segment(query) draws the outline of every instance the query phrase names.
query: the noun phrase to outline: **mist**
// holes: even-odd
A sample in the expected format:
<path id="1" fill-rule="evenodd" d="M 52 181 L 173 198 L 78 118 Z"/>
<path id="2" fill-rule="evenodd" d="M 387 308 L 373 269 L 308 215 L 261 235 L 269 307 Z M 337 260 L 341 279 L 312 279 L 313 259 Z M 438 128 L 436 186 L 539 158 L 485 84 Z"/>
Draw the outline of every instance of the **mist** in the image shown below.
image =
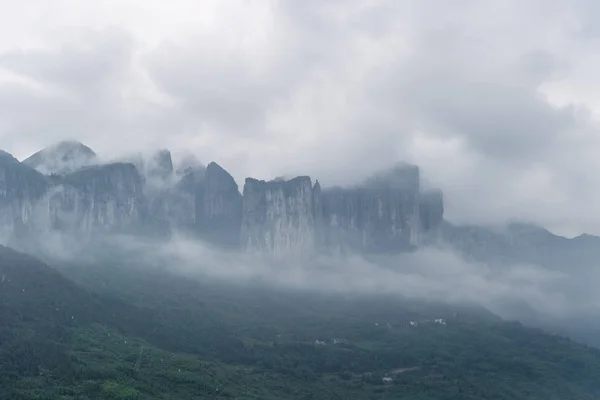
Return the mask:
<path id="1" fill-rule="evenodd" d="M 158 240 L 128 235 L 116 235 L 96 237 L 86 244 L 69 236 L 49 232 L 25 249 L 59 268 L 65 263 L 90 268 L 106 263 L 114 263 L 121 268 L 136 267 L 142 274 L 144 268 L 156 268 L 191 279 L 206 281 L 212 280 L 239 285 L 259 285 L 279 290 L 314 292 L 331 295 L 374 295 L 459 305 L 466 304 L 482 306 L 504 318 L 570 335 L 581 336 L 581 329 L 590 330 L 597 329 L 586 323 L 588 317 L 597 313 L 600 296 L 594 288 L 600 277 L 594 270 L 551 270 L 531 264 L 516 264 L 499 267 L 467 261 L 451 250 L 424 247 L 414 252 L 391 255 L 320 255 L 295 261 L 292 257 L 277 259 L 265 254 L 250 254 L 237 251 L 228 251 L 182 233 L 174 234 L 167 240 Z M 575 320 L 581 320 L 578 325 L 572 325 Z M 582 340 L 589 341 L 586 333 Z"/>

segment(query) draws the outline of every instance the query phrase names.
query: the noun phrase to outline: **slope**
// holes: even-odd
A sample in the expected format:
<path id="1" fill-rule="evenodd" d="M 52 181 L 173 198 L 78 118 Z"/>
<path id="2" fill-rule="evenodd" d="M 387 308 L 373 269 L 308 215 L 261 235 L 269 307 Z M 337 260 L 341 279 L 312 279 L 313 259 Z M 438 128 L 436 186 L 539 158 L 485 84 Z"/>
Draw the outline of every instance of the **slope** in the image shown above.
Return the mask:
<path id="1" fill-rule="evenodd" d="M 71 265 L 61 271 L 79 283 L 74 283 L 34 258 L 0 247 L 0 309 L 2 336 L 0 344 L 0 399 L 81 399 L 104 398 L 129 399 L 229 398 L 234 399 L 481 399 L 592 399 L 600 396 L 600 353 L 571 341 L 501 321 L 483 311 L 380 297 L 346 297 L 277 291 L 266 287 L 251 287 L 175 276 L 166 271 L 113 263 L 106 265 Z"/>

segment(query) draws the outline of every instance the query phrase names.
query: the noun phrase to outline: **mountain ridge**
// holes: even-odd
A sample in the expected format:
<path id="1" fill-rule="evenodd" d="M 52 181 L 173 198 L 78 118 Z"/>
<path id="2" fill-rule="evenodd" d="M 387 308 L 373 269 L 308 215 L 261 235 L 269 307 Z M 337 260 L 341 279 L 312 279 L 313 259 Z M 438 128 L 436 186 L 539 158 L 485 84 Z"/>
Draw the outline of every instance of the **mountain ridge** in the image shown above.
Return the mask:
<path id="1" fill-rule="evenodd" d="M 590 250 L 600 244 L 600 237 L 587 235 L 573 241 L 530 224 L 512 223 L 499 232 L 485 227 L 453 224 L 444 219 L 444 196 L 441 190 L 433 188 L 421 189 L 420 167 L 400 162 L 386 170 L 378 172 L 361 183 L 347 187 L 322 187 L 318 180 L 304 175 L 289 179 L 278 178 L 268 181 L 247 177 L 241 193 L 233 177 L 215 161 L 204 166 L 188 154 L 183 168 L 177 166 L 169 150 L 161 149 L 145 158 L 100 163 L 94 151 L 79 142 L 63 142 L 36 152 L 57 159 L 75 149 L 94 156 L 85 163 L 66 171 L 43 174 L 31 166 L 31 156 L 21 163 L 5 151 L 0 161 L 0 184 L 7 188 L 0 196 L 5 205 L 0 211 L 0 224 L 5 231 L 64 231 L 84 237 L 100 232 L 128 232 L 145 235 L 167 235 L 179 229 L 223 247 L 255 252 L 267 252 L 276 257 L 305 256 L 322 252 L 351 253 L 389 253 L 410 251 L 427 246 L 449 246 L 455 251 L 480 261 L 499 259 L 549 262 L 538 248 L 550 248 L 550 242 L 569 249 L 570 254 L 585 247 L 586 257 L 600 257 L 600 253 Z M 538 256 L 525 252 L 521 247 L 537 249 Z M 18 174 L 18 179 L 11 179 L 12 174 Z"/>

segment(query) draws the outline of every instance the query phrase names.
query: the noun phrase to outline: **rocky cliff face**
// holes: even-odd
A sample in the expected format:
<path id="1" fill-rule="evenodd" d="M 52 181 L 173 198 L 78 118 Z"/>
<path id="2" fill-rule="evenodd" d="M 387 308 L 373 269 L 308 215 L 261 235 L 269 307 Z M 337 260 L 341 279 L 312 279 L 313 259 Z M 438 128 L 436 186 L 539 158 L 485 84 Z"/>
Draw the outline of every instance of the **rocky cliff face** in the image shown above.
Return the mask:
<path id="1" fill-rule="evenodd" d="M 192 156 L 182 159 L 175 168 L 171 152 L 163 148 L 149 157 L 138 157 L 132 162 L 118 162 L 102 165 L 70 164 L 76 171 L 44 175 L 34 169 L 50 159 L 70 160 L 82 158 L 72 154 L 88 154 L 88 160 L 96 157 L 91 148 L 70 143 L 42 150 L 22 164 L 6 153 L 0 159 L 0 224 L 9 231 L 60 231 L 83 237 L 102 232 L 134 232 L 138 234 L 166 235 L 176 230 L 186 230 L 218 245 L 281 256 L 298 257 L 331 250 L 362 252 L 388 252 L 409 250 L 420 244 L 424 232 L 439 231 L 443 217 L 443 199 L 440 191 L 420 192 L 419 169 L 414 166 L 401 164 L 375 175 L 359 185 L 347 188 L 322 188 L 318 180 L 313 184 L 309 176 L 301 176 L 288 180 L 263 181 L 250 178 L 246 179 L 242 196 L 232 176 L 218 164 L 212 162 L 205 168 Z"/>
<path id="2" fill-rule="evenodd" d="M 434 231 L 440 227 L 443 221 L 444 206 L 443 203 L 443 194 L 441 190 L 437 189 L 433 189 L 424 191 L 419 194 L 419 217 L 422 230 L 426 232 Z"/>
<path id="3" fill-rule="evenodd" d="M 149 179 L 157 180 L 161 183 L 172 179 L 174 173 L 174 169 L 173 165 L 171 152 L 167 149 L 161 149 L 154 153 L 150 158 L 147 163 L 146 168 L 146 174 Z"/>
<path id="4" fill-rule="evenodd" d="M 572 270 L 590 268 L 596 268 L 600 257 L 600 237 L 589 235 L 583 235 L 572 238 L 568 238 L 554 234 L 538 226 L 524 223 L 511 223 L 505 226 L 491 227 L 468 225 L 455 225 L 444 221 L 440 226 L 436 238 L 427 244 L 443 247 L 455 251 L 466 259 L 493 265 L 508 265 L 520 263 L 529 263 L 543 266 L 559 270 Z"/>
<path id="5" fill-rule="evenodd" d="M 10 154 L 0 150 L 0 226 L 5 235 L 9 235 L 15 233 L 23 233 L 32 229 L 35 225 L 35 211 L 37 202 L 42 199 L 50 184 L 47 178 L 37 171 L 27 166 L 22 164 Z"/>
<path id="6" fill-rule="evenodd" d="M 141 177 L 133 165 L 120 163 L 100 166 L 87 167 L 66 175 L 45 176 L 6 153 L 0 155 L 0 223 L 7 234 L 17 235 L 41 233 L 55 230 L 74 234 L 79 236 L 101 231 L 121 231 L 139 227 L 145 214 L 145 205 Z"/>
<path id="7" fill-rule="evenodd" d="M 148 207 L 148 216 L 146 223 L 149 233 L 160 236 L 168 235 L 173 232 L 179 230 L 187 232 L 193 232 L 197 229 L 199 212 L 197 207 L 201 207 L 203 193 L 202 188 L 206 169 L 194 158 L 187 158 L 175 168 L 171 152 L 167 149 L 161 149 L 146 157 L 139 155 L 129 157 L 140 172 L 144 182 L 144 193 Z"/>
<path id="8" fill-rule="evenodd" d="M 600 257 L 600 237 L 585 235 L 570 239 L 555 235 L 541 228 L 525 224 L 513 224 L 495 229 L 478 226 L 456 226 L 444 220 L 444 200 L 441 190 L 425 190 L 421 189 L 419 169 L 415 166 L 400 164 L 379 173 L 356 186 L 343 188 L 323 188 L 307 176 L 269 181 L 246 179 L 242 196 L 232 176 L 216 163 L 210 163 L 206 168 L 194 157 L 189 156 L 175 164 L 169 150 L 161 150 L 149 157 L 138 157 L 134 163 L 122 162 L 100 165 L 93 151 L 84 145 L 70 141 L 42 150 L 23 162 L 0 150 L 0 241 L 9 237 L 46 239 L 46 232 L 61 232 L 78 239 L 93 237 L 96 233 L 131 232 L 137 235 L 166 235 L 177 230 L 185 230 L 218 245 L 254 252 L 264 252 L 277 257 L 297 258 L 325 251 L 374 253 L 406 251 L 421 246 L 441 246 L 459 253 L 465 258 L 490 264 L 534 263 L 555 268 L 572 268 L 595 267 Z"/>
<path id="9" fill-rule="evenodd" d="M 240 232 L 242 220 L 242 197 L 232 176 L 218 164 L 211 162 L 206 169 L 203 183 L 197 194 L 197 226 L 202 236 L 216 243 L 228 246 L 239 246 L 240 240 Z"/>
<path id="10" fill-rule="evenodd" d="M 385 190 L 371 190 L 362 188 L 352 189 L 331 189 L 323 193 L 323 207 L 326 247 L 339 248 L 343 250 L 351 250 L 359 252 L 384 252 L 406 250 L 418 245 L 419 229 L 418 204 L 412 195 Z"/>
<path id="11" fill-rule="evenodd" d="M 334 188 L 323 191 L 322 197 L 325 240 L 325 247 L 360 252 L 388 252 L 408 250 L 418 245 L 421 228 L 420 212 L 419 171 L 417 167 L 403 164 L 375 175 L 356 187 L 348 188 Z"/>
<path id="12" fill-rule="evenodd" d="M 311 179 L 305 175 L 289 180 L 261 181 L 249 178 L 245 181 L 243 197 L 243 216 L 241 234 L 242 244 L 245 249 L 252 252 L 265 251 L 276 256 L 289 256 L 309 254 L 315 250 L 315 199 Z"/>
<path id="13" fill-rule="evenodd" d="M 146 216 L 146 201 L 144 195 L 142 177 L 133 164 L 127 163 L 115 163 L 82 169 L 66 176 L 55 185 L 49 193 L 48 201 L 53 226 L 57 227 L 61 226 L 87 233 L 91 233 L 99 231 L 109 232 L 116 231 L 135 231 L 141 228 Z"/>
<path id="14" fill-rule="evenodd" d="M 313 253 L 317 251 L 391 252 L 408 250 L 418 245 L 422 223 L 420 211 L 419 172 L 417 166 L 399 165 L 390 170 L 374 176 L 356 187 L 322 189 L 317 181 L 313 187 L 309 177 L 299 177 L 286 181 L 282 179 L 267 182 L 249 178 L 245 182 L 243 200 L 242 244 L 247 250 L 268 252 L 276 255 L 283 254 Z M 441 211 L 432 206 L 432 211 L 424 214 L 429 228 L 437 224 L 434 220 Z"/>

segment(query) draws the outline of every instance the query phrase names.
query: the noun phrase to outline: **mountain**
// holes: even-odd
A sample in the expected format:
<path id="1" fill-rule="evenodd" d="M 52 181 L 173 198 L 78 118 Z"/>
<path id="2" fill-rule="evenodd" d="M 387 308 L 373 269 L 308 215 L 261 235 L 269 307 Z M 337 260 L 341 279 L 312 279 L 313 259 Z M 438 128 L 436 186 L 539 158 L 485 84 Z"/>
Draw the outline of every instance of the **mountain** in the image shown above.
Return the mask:
<path id="1" fill-rule="evenodd" d="M 341 296 L 212 281 L 201 277 L 179 276 L 167 270 L 116 258 L 114 263 L 56 265 L 56 270 L 34 258 L 0 246 L 0 399 L 81 399 L 104 398 L 136 399 L 199 398 L 276 399 L 284 398 L 355 399 L 375 398 L 464 399 L 596 399 L 600 393 L 600 351 L 503 320 L 480 308 L 420 302 L 385 296 Z"/>
<path id="2" fill-rule="evenodd" d="M 430 236 L 425 239 L 423 243 L 449 247 L 462 255 L 466 259 L 493 265 L 503 265 L 519 263 L 529 263 L 563 271 L 570 270 L 578 270 L 595 267 L 600 263 L 600 238 L 592 235 L 582 235 L 572 238 L 556 235 L 541 227 L 524 223 L 510 223 L 503 227 L 493 228 L 470 225 L 458 226 L 444 221 L 436 232 L 430 232 Z"/>
<path id="3" fill-rule="evenodd" d="M 60 142 L 20 162 L 4 151 L 0 157 L 0 224 L 5 238 L 38 236 L 54 232 L 67 233 L 80 242 L 110 232 L 126 232 L 144 236 L 167 237 L 176 232 L 184 232 L 219 246 L 242 251 L 267 253 L 276 258 L 309 258 L 320 253 L 359 254 L 385 254 L 410 251 L 427 246 L 444 247 L 460 254 L 466 259 L 491 264 L 531 263 L 557 269 L 572 264 L 589 266 L 600 260 L 600 238 L 588 235 L 569 240 L 529 224 L 510 224 L 502 229 L 477 226 L 456 226 L 444 220 L 444 195 L 439 189 L 423 189 L 418 166 L 400 163 L 350 187 L 322 187 L 319 181 L 306 176 L 268 181 L 246 178 L 241 194 L 233 177 L 221 166 L 213 162 L 205 166 L 189 154 L 180 160 L 175 159 L 169 150 L 161 149 L 147 156 L 140 155 L 109 163 L 99 163 L 93 150 L 79 142 Z"/>
<path id="4" fill-rule="evenodd" d="M 97 155 L 92 149 L 77 141 L 63 141 L 51 146 L 43 149 L 35 153 L 23 161 L 24 164 L 33 168 L 45 174 L 49 174 L 53 173 L 60 174 L 71 172 L 84 166 L 90 165 L 96 162 Z"/>
<path id="5" fill-rule="evenodd" d="M 22 164 L 18 160 L 8 153 L 0 151 L 0 226 L 3 236 L 19 235 L 30 228 L 35 224 L 35 212 L 38 204 L 43 198 L 50 185 L 49 179 L 34 169 Z"/>
<path id="6" fill-rule="evenodd" d="M 0 163 L 0 173 L 14 169 L 27 178 L 5 181 L 7 190 L 5 202 L 12 206 L 0 211 L 6 235 L 13 236 L 23 230 L 21 237 L 55 232 L 66 233 L 82 241 L 100 234 L 115 232 L 127 232 L 147 236 L 167 236 L 176 231 L 185 231 L 220 246 L 252 252 L 266 252 L 278 257 L 311 256 L 321 252 L 394 252 L 411 250 L 420 245 L 420 239 L 425 231 L 436 229 L 442 219 L 444 199 L 420 191 L 419 167 L 400 164 L 354 187 L 346 188 L 323 188 L 307 176 L 269 181 L 248 178 L 241 194 L 234 179 L 224 168 L 213 162 L 206 167 L 188 156 L 176 168 L 170 151 L 162 149 L 149 156 L 138 156 L 109 163 L 91 163 L 98 158 L 90 148 L 78 142 L 62 142 L 37 153 L 20 163 L 7 153 Z M 62 163 L 59 169 L 56 159 Z"/>

